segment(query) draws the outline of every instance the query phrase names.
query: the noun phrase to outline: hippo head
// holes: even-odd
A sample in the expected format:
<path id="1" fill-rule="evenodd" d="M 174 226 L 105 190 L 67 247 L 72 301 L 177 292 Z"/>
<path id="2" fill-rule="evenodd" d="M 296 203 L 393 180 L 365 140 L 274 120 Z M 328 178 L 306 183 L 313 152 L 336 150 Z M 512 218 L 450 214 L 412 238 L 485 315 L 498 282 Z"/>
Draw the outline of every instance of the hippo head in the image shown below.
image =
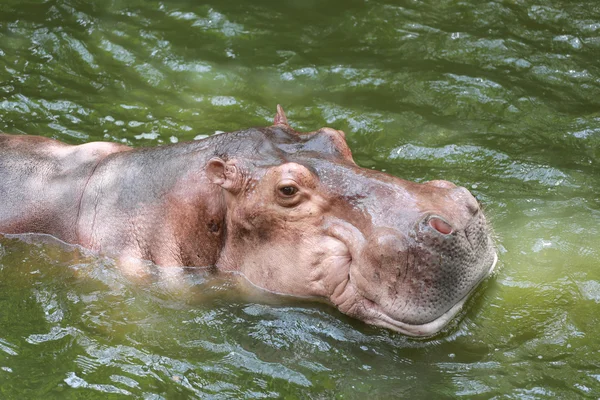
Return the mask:
<path id="1" fill-rule="evenodd" d="M 380 172 L 359 167 L 354 163 L 343 132 L 328 127 L 309 133 L 299 133 L 291 129 L 280 106 L 273 127 L 236 132 L 226 138 L 206 167 L 207 177 L 221 189 L 226 210 L 226 239 L 217 267 L 223 270 L 239 271 L 254 285 L 276 293 L 325 299 L 347 315 L 412 336 L 427 336 L 437 333 L 458 312 L 470 293 L 492 270 L 497 259 L 487 223 L 477 201 L 465 188 L 440 180 L 417 184 Z"/>

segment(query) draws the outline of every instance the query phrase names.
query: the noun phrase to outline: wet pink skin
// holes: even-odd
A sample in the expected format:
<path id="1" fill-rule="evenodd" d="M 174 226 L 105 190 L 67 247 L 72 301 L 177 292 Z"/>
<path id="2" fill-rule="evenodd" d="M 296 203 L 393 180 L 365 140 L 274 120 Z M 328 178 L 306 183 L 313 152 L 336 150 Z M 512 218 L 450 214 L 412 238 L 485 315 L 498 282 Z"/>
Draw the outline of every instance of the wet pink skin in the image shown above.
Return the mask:
<path id="1" fill-rule="evenodd" d="M 426 336 L 439 332 L 460 309 L 469 295 L 492 270 L 497 259 L 486 221 L 476 199 L 466 190 L 442 179 L 419 184 L 355 165 L 343 132 L 330 128 L 299 134 L 289 126 L 283 110 L 279 107 L 273 126 L 216 135 L 201 141 L 138 149 L 112 143 L 89 143 L 75 147 L 42 137 L 0 135 L 0 211 L 0 232 L 17 234 L 30 232 L 43 233 L 120 259 L 123 265 L 131 265 L 131 260 L 149 260 L 160 266 L 211 266 L 215 271 L 239 273 L 256 286 L 272 292 L 324 300 L 350 316 L 409 335 Z"/>

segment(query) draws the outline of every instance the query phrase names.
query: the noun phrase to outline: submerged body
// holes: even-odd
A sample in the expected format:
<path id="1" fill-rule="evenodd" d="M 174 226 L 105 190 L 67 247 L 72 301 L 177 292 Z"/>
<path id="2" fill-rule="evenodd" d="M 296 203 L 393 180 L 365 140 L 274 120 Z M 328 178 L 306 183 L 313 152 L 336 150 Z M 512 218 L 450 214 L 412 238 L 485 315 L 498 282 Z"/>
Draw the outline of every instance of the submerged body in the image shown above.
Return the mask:
<path id="1" fill-rule="evenodd" d="M 0 233 L 47 233 L 62 240 L 121 258 L 149 260 L 161 266 L 213 266 L 219 271 L 239 271 L 254 285 L 276 293 L 323 298 L 350 316 L 414 336 L 435 334 L 457 313 L 469 294 L 491 271 L 497 259 L 487 224 L 476 200 L 467 190 L 442 180 L 419 184 L 356 166 L 342 132 L 327 127 L 311 133 L 297 133 L 288 124 L 283 111 L 279 108 L 274 125 L 213 136 L 201 141 L 138 149 L 111 143 L 90 143 L 78 146 L 65 145 L 54 140 L 32 136 L 0 135 Z"/>

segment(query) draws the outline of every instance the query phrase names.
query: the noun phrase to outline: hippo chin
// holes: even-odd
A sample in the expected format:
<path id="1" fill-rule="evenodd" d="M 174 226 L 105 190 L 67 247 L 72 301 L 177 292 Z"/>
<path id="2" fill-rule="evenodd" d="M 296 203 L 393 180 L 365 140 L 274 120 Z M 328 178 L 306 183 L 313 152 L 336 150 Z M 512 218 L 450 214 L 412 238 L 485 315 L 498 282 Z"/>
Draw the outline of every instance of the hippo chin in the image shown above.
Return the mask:
<path id="1" fill-rule="evenodd" d="M 418 184 L 355 165 L 343 132 L 326 127 L 311 133 L 297 133 L 289 125 L 280 106 L 273 125 L 212 136 L 202 141 L 136 149 L 113 143 L 93 143 L 71 146 L 43 137 L 0 135 L 0 232 L 14 234 L 32 232 L 49 234 L 65 241 L 123 259 L 149 260 L 160 266 L 212 266 L 218 271 L 241 273 L 254 285 L 276 293 L 325 299 L 347 315 L 409 335 L 426 336 L 437 333 L 458 312 L 474 288 L 493 271 L 497 258 L 486 220 L 475 198 L 464 188 L 439 180 Z"/>

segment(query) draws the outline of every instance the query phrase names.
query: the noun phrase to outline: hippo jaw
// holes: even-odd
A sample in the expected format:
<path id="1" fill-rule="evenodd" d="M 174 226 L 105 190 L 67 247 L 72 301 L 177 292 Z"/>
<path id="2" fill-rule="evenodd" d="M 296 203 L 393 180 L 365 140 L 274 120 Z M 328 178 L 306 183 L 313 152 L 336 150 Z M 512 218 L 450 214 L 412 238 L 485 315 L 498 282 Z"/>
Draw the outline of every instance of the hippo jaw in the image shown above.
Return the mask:
<path id="1" fill-rule="evenodd" d="M 460 311 L 472 293 L 479 285 L 484 280 L 493 272 L 497 262 L 497 256 L 494 252 L 493 257 L 493 262 L 485 274 L 477 281 L 472 286 L 470 291 L 461 298 L 449 309 L 434 319 L 428 322 L 420 324 L 413 324 L 404 322 L 389 315 L 381 306 L 374 302 L 365 298 L 359 303 L 359 310 L 355 311 L 357 313 L 356 317 L 369 324 L 389 329 L 409 336 L 418 337 L 427 337 L 435 335 L 448 325 L 448 324 Z M 348 314 L 352 314 L 351 310 Z"/>

